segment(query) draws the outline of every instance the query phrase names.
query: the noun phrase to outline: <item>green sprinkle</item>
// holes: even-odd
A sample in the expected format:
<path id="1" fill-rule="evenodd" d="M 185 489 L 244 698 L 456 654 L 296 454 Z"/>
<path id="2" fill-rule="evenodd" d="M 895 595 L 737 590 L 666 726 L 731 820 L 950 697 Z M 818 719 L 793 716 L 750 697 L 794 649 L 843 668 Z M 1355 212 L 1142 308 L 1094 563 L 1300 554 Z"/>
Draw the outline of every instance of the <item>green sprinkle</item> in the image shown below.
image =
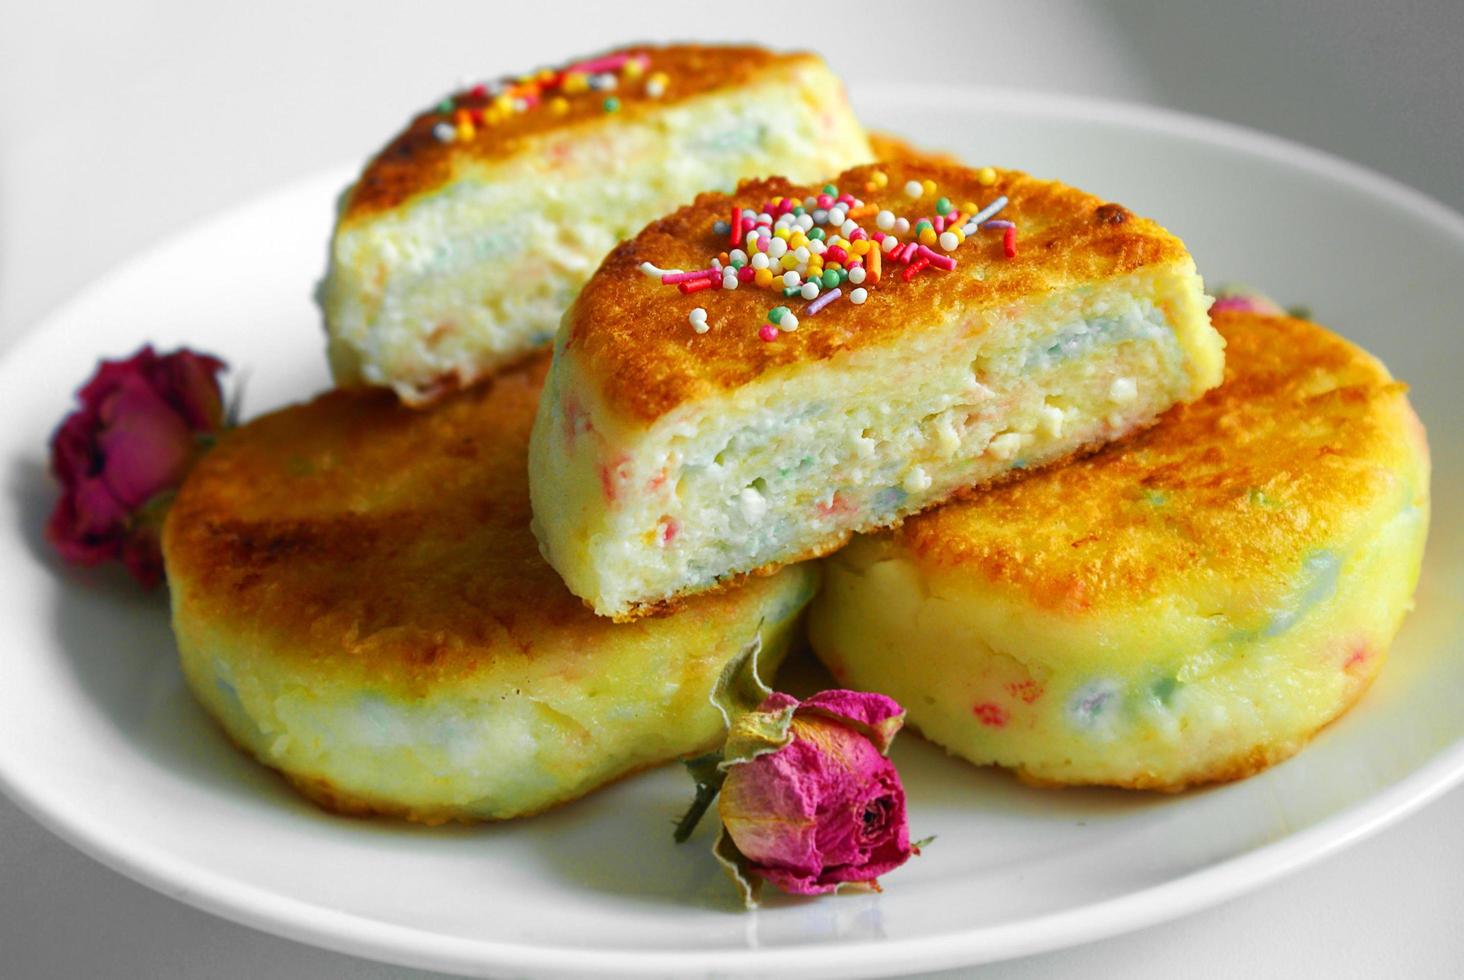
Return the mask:
<path id="1" fill-rule="evenodd" d="M 825 270 L 821 278 L 821 283 L 825 289 L 831 289 L 837 287 L 840 283 L 839 270 L 829 269 Z"/>
<path id="2" fill-rule="evenodd" d="M 926 219 L 922 219 L 917 222 L 914 229 L 917 238 L 923 228 L 930 228 L 933 232 L 933 224 Z"/>
<path id="3" fill-rule="evenodd" d="M 612 96 L 605 99 L 603 103 L 604 112 L 613 113 L 618 111 L 621 105 L 620 100 L 616 97 Z"/>
<path id="4" fill-rule="evenodd" d="M 785 306 L 777 306 L 768 312 L 768 320 L 775 325 L 780 323 L 784 315 L 789 312 L 789 308 Z"/>
<path id="5" fill-rule="evenodd" d="M 732 267 L 736 269 L 742 269 L 746 264 L 744 260 L 738 259 L 732 259 L 731 262 Z"/>
<path id="6" fill-rule="evenodd" d="M 945 197 L 940 197 L 936 203 L 936 208 L 937 214 L 943 216 L 949 214 L 952 209 L 951 201 Z"/>
<path id="7" fill-rule="evenodd" d="M 814 227 L 806 232 L 806 237 L 811 240 L 823 240 L 825 237 L 825 233 L 823 229 L 819 227 Z"/>
<path id="8" fill-rule="evenodd" d="M 843 284 L 848 278 L 848 270 L 841 268 L 839 270 L 834 270 L 838 278 L 839 284 Z"/>
<path id="9" fill-rule="evenodd" d="M 455 108 L 454 100 L 449 96 L 437 105 L 437 112 L 444 114 L 451 114 Z"/>
<path id="10" fill-rule="evenodd" d="M 801 216 L 806 213 L 806 209 L 800 205 L 792 208 L 790 213 L 796 216 Z"/>
<path id="11" fill-rule="evenodd" d="M 830 183 L 825 185 L 822 189 L 822 193 L 833 196 L 836 196 L 838 192 L 836 185 Z"/>
<path id="12" fill-rule="evenodd" d="M 790 298 L 801 294 L 801 287 L 784 287 L 782 291 L 785 298 Z"/>

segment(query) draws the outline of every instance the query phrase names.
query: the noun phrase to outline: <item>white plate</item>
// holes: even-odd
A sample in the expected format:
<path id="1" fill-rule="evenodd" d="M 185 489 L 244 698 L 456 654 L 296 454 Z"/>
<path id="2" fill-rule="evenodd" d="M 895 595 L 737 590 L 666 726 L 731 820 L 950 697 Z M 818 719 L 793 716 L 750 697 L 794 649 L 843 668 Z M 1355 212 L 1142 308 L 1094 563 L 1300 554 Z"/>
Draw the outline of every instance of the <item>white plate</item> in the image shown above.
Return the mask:
<path id="1" fill-rule="evenodd" d="M 644 775 L 540 818 L 501 826 L 433 830 L 329 817 L 298 800 L 276 777 L 234 752 L 189 697 L 176 670 L 163 595 L 143 597 L 118 574 L 60 571 L 39 533 L 54 492 L 44 473 L 44 441 L 98 355 L 128 353 L 144 340 L 216 351 L 249 374 L 248 414 L 304 396 L 326 384 L 319 319 L 309 299 L 344 171 L 308 181 L 229 213 L 127 265 L 47 320 L 0 365 L 6 422 L 0 452 L 7 492 L 0 504 L 0 784 L 42 822 L 96 858 L 176 898 L 271 932 L 349 952 L 438 969 L 539 974 L 556 971 L 647 976 L 776 969 L 839 977 L 940 968 L 1074 944 L 1173 917 L 1236 894 L 1353 842 L 1428 801 L 1464 776 L 1464 647 L 1459 640 L 1462 536 L 1459 365 L 1464 364 L 1464 220 L 1422 196 L 1351 165 L 1256 133 L 1154 110 L 1008 93 L 888 88 L 854 95 L 870 121 L 969 157 L 1060 177 L 1156 217 L 1186 239 L 1211 280 L 1237 279 L 1263 287 L 1379 353 L 1412 388 L 1435 449 L 1435 524 L 1418 601 L 1379 683 L 1358 708 L 1296 759 L 1243 783 L 1173 798 L 1095 791 L 1042 792 L 953 761 L 911 736 L 897 744 L 915 835 L 939 835 L 925 856 L 886 878 L 885 894 L 780 902 L 755 914 L 738 914 L 703 843 L 675 848 L 668 823 L 686 801 L 689 782 L 674 767 Z"/>

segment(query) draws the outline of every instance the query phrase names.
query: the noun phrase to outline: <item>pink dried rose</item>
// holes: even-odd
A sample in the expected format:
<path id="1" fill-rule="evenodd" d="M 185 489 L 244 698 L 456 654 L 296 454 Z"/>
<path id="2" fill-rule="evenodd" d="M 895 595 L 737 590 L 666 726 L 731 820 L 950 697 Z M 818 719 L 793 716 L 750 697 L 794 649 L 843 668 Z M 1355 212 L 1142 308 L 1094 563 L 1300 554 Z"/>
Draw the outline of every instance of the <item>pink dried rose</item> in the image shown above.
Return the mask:
<path id="1" fill-rule="evenodd" d="M 901 705 L 884 695 L 843 690 L 823 691 L 805 700 L 768 690 L 756 676 L 756 656 L 760 643 L 756 638 L 725 671 L 712 698 L 727 722 L 728 734 L 722 751 L 688 762 L 698 783 L 697 801 L 678 827 L 677 840 L 684 840 L 719 791 L 718 812 L 724 826 L 713 850 L 751 908 L 755 906 L 759 884 L 765 881 L 792 895 L 827 894 L 847 885 L 877 886 L 876 878 L 902 865 L 919 847 L 910 843 L 904 790 L 896 769 L 886 754 L 905 717 Z"/>
<path id="2" fill-rule="evenodd" d="M 80 407 L 63 420 L 51 439 L 51 467 L 63 490 L 46 526 L 46 536 L 66 561 L 89 566 L 109 560 L 120 560 L 138 581 L 150 588 L 162 578 L 162 564 L 159 540 L 162 516 L 172 495 L 211 438 L 225 423 L 224 403 L 217 375 L 226 368 L 221 359 L 183 349 L 167 355 L 158 355 L 149 344 L 126 360 L 102 361 L 94 375 L 78 392 Z"/>
<path id="3" fill-rule="evenodd" d="M 1286 316 L 1287 311 L 1263 293 L 1241 285 L 1223 285 L 1216 289 L 1216 298 L 1209 311 L 1212 315 L 1221 312 L 1246 312 L 1266 316 Z"/>

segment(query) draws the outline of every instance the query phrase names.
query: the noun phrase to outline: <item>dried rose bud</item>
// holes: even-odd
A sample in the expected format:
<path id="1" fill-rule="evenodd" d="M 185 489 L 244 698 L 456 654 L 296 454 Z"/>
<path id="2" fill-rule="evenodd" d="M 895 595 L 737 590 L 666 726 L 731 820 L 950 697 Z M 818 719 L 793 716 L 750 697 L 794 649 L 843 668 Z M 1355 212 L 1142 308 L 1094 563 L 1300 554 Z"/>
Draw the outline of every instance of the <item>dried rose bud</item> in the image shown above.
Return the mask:
<path id="1" fill-rule="evenodd" d="M 727 764 L 718 807 L 725 828 L 745 862 L 745 870 L 789 893 L 804 895 L 827 893 L 844 883 L 868 883 L 905 862 L 911 854 L 903 787 L 893 764 L 884 754 L 903 721 L 904 711 L 894 700 L 879 694 L 839 690 L 822 692 L 802 702 L 781 692 L 769 695 L 755 711 L 735 721 L 728 748 L 738 739 L 738 728 L 770 728 L 782 718 L 792 739 L 779 749 Z"/>
<path id="2" fill-rule="evenodd" d="M 160 356 L 147 345 L 127 360 L 102 362 L 91 379 L 77 392 L 81 406 L 64 419 L 51 439 L 51 469 L 62 485 L 62 494 L 47 524 L 47 537 L 65 560 L 86 566 L 119 559 L 143 586 L 153 587 L 163 575 L 158 533 L 166 504 L 206 444 L 207 437 L 224 425 L 224 404 L 217 376 L 226 366 L 220 359 L 183 350 Z"/>
<path id="3" fill-rule="evenodd" d="M 1264 316 L 1285 316 L 1288 312 L 1263 293 L 1241 285 L 1225 285 L 1216 289 L 1216 298 L 1209 311 L 1212 315 L 1223 311 L 1246 312 Z"/>

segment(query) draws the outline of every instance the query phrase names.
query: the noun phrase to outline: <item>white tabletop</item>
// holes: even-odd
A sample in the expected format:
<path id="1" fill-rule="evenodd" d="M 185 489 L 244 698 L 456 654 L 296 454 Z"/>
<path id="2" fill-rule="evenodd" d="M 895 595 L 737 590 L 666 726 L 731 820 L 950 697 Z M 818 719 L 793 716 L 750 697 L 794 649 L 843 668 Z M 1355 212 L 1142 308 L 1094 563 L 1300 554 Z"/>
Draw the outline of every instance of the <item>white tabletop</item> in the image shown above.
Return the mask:
<path id="1" fill-rule="evenodd" d="M 86 0 L 53 6 L 0 1 L 0 354 L 37 318 L 126 257 L 223 207 L 324 167 L 362 157 L 425 101 L 459 79 L 545 63 L 633 38 L 750 38 L 777 46 L 816 48 L 850 80 L 950 80 L 1095 95 L 1166 105 L 1270 130 L 1373 166 L 1464 211 L 1464 4 L 1446 0 L 1305 12 L 1318 4 L 1138 2 L 928 5 L 808 5 L 803 10 L 642 2 L 626 13 L 601 4 L 534 3 L 498 10 L 488 4 L 256 3 L 225 6 L 169 0 L 123 5 Z M 1464 794 L 1461 788 L 1395 828 L 1321 864 L 1222 907 L 1125 937 L 993 967 L 991 976 L 1390 976 L 1457 976 L 1464 971 Z M 429 976 L 305 947 L 210 917 L 125 879 L 71 849 L 0 798 L 0 974 L 9 977 L 380 977 Z"/>

